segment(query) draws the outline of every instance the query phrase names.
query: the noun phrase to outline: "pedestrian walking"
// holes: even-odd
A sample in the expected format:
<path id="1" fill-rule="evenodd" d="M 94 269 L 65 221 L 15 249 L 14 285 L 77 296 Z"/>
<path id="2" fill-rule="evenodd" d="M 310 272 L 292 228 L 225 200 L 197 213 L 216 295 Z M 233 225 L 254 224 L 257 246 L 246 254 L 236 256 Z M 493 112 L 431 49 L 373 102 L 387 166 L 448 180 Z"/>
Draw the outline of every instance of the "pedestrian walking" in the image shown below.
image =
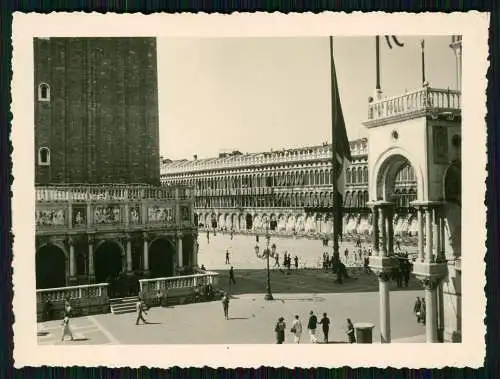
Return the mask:
<path id="1" fill-rule="evenodd" d="M 275 257 L 275 262 L 274 267 L 280 267 L 279 258 L 279 254 L 280 253 L 276 252 Z"/>
<path id="2" fill-rule="evenodd" d="M 301 336 L 302 332 L 302 325 L 298 315 L 295 315 L 295 317 L 292 323 L 291 332 L 294 336 L 294 342 L 298 344 L 300 343 Z"/>
<path id="3" fill-rule="evenodd" d="M 295 268 L 297 271 L 298 267 L 298 257 L 296 256 L 294 258 L 294 262 Z"/>
<path id="4" fill-rule="evenodd" d="M 207 229 L 207 234 L 206 235 L 207 239 L 207 243 L 211 242 L 210 241 L 210 233 Z"/>
<path id="5" fill-rule="evenodd" d="M 66 336 L 70 336 L 72 342 L 74 340 L 73 336 L 69 323 L 69 316 L 65 316 L 62 323 L 62 327 L 61 342 L 64 341 L 64 340 Z"/>
<path id="6" fill-rule="evenodd" d="M 236 284 L 234 270 L 233 266 L 230 267 L 229 276 L 229 284 Z"/>
<path id="7" fill-rule="evenodd" d="M 356 341 L 355 334 L 355 330 L 353 324 L 349 318 L 347 320 L 346 335 L 347 333 L 349 343 L 355 343 Z"/>
<path id="8" fill-rule="evenodd" d="M 426 303 L 424 298 L 422 298 L 421 303 L 421 319 L 423 324 L 425 325 L 426 323 Z"/>
<path id="9" fill-rule="evenodd" d="M 327 313 L 323 313 L 323 316 L 319 323 L 322 324 L 322 329 L 324 337 L 324 343 L 328 343 L 329 332 L 330 320 L 327 316 Z"/>
<path id="10" fill-rule="evenodd" d="M 317 343 L 316 333 L 317 323 L 317 317 L 315 316 L 313 311 L 310 311 L 310 314 L 308 323 L 308 327 L 311 343 L 315 344 L 316 343 Z"/>
<path id="11" fill-rule="evenodd" d="M 275 327 L 276 338 L 277 344 L 283 344 L 285 340 L 285 336 L 286 324 L 283 317 L 280 317 Z"/>
<path id="12" fill-rule="evenodd" d="M 419 297 L 417 297 L 413 308 L 413 311 L 416 317 L 417 323 L 421 323 L 420 322 L 422 319 L 422 315 L 421 313 L 422 303 Z"/>
<path id="13" fill-rule="evenodd" d="M 226 250 L 225 259 L 225 264 L 230 264 L 230 258 L 229 260 L 230 253 L 229 255 L 229 250 Z"/>
<path id="14" fill-rule="evenodd" d="M 224 295 L 222 299 L 223 310 L 225 319 L 228 320 L 228 316 L 229 304 L 230 300 L 228 294 L 226 293 L 224 293 Z"/>
<path id="15" fill-rule="evenodd" d="M 136 325 L 138 325 L 140 320 L 145 324 L 149 324 L 148 323 L 144 318 L 143 314 L 147 315 L 147 313 L 145 309 L 145 305 L 141 298 L 136 304 L 136 310 L 137 314 Z"/>

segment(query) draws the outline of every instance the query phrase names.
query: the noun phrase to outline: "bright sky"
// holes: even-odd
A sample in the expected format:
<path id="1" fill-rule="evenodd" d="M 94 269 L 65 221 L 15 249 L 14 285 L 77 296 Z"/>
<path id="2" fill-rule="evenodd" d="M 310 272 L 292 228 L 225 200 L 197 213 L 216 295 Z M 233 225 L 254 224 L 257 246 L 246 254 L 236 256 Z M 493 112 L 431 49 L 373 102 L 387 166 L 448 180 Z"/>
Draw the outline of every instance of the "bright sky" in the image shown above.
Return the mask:
<path id="1" fill-rule="evenodd" d="M 163 157 L 173 159 L 191 159 L 194 153 L 200 158 L 215 156 L 223 149 L 237 149 L 245 153 L 318 144 L 331 140 L 329 37 L 314 38 L 220 38 L 216 39 L 170 38 L 158 38 L 158 62 L 160 129 L 160 152 Z M 354 139 L 367 135 L 362 123 L 366 119 L 368 97 L 374 94 L 375 82 L 375 37 L 336 37 L 334 41 L 334 55 L 341 100 L 349 138 Z M 421 86 L 421 58 L 420 37 L 399 36 L 399 40 L 405 43 L 404 47 L 393 46 L 392 51 L 385 42 L 385 38 L 381 38 L 381 86 L 386 96 L 398 95 Z M 449 48 L 450 36 L 425 37 L 426 77 L 432 87 L 456 89 L 456 69 L 454 52 Z"/>

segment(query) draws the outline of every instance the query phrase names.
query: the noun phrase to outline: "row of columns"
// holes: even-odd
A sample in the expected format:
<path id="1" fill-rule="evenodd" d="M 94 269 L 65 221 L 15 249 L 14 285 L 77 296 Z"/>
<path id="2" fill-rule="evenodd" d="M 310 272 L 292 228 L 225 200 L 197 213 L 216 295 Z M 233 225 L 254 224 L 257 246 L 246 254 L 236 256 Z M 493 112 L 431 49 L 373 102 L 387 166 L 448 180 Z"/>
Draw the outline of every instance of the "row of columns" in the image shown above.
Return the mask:
<path id="1" fill-rule="evenodd" d="M 88 274 L 90 281 L 94 281 L 94 254 L 95 236 L 89 234 L 88 239 Z M 143 233 L 143 270 L 145 273 L 149 273 L 149 247 L 150 235 L 147 233 Z M 69 247 L 69 274 L 70 278 L 74 278 L 76 275 L 76 260 L 73 240 L 69 237 L 68 241 Z M 133 271 L 132 262 L 132 249 L 130 237 L 126 237 L 126 270 L 129 274 Z M 183 234 L 179 232 L 176 236 L 177 238 L 177 246 L 178 266 L 183 267 Z M 194 250 L 194 255 L 193 264 L 196 264 L 197 260 L 197 250 Z"/>
<path id="2" fill-rule="evenodd" d="M 418 223 L 418 258 L 414 265 L 414 273 L 424 286 L 426 307 L 426 342 L 438 342 L 438 312 L 441 325 L 443 321 L 442 308 L 442 295 L 438 296 L 438 290 L 441 281 L 445 276 L 446 272 L 441 263 L 441 259 L 444 254 L 444 219 L 440 208 L 440 203 L 434 202 L 419 203 L 415 202 L 411 205 L 417 209 Z M 394 232 L 393 228 L 394 206 L 391 202 L 378 201 L 368 203 L 372 210 L 373 228 L 373 253 L 370 259 L 370 267 L 379 277 L 379 298 L 381 343 L 387 343 L 391 342 L 390 317 L 390 305 L 389 282 L 394 265 Z"/>

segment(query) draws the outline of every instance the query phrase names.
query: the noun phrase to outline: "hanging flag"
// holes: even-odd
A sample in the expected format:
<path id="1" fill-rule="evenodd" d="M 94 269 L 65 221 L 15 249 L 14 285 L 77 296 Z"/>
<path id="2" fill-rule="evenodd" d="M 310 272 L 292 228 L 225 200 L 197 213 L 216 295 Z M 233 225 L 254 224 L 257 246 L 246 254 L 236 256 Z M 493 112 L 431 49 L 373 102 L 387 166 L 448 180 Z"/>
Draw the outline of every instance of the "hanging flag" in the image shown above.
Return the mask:
<path id="1" fill-rule="evenodd" d="M 330 37 L 330 52 L 331 74 L 332 128 L 332 148 L 333 170 L 334 210 L 334 239 L 342 234 L 343 203 L 344 183 L 344 165 L 347 160 L 351 161 L 350 145 L 348 140 L 345 122 L 343 115 L 339 93 L 338 85 L 334 61 L 333 50 L 333 37 Z"/>

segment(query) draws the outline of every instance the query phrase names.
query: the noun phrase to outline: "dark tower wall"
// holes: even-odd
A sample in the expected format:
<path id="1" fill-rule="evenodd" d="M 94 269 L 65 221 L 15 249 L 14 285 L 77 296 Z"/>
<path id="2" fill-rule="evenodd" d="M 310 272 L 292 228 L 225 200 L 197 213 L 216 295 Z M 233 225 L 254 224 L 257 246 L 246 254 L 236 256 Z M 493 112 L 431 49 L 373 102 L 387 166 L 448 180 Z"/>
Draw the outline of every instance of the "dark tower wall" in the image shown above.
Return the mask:
<path id="1" fill-rule="evenodd" d="M 156 38 L 51 38 L 47 39 L 34 39 L 35 71 L 34 75 L 35 117 L 35 184 L 116 183 L 145 183 L 155 185 L 160 185 L 158 98 Z M 50 151 L 50 165 L 40 165 L 38 150 L 46 146 Z M 47 102 L 39 99 L 40 83 L 47 83 L 50 89 L 50 98 Z"/>

